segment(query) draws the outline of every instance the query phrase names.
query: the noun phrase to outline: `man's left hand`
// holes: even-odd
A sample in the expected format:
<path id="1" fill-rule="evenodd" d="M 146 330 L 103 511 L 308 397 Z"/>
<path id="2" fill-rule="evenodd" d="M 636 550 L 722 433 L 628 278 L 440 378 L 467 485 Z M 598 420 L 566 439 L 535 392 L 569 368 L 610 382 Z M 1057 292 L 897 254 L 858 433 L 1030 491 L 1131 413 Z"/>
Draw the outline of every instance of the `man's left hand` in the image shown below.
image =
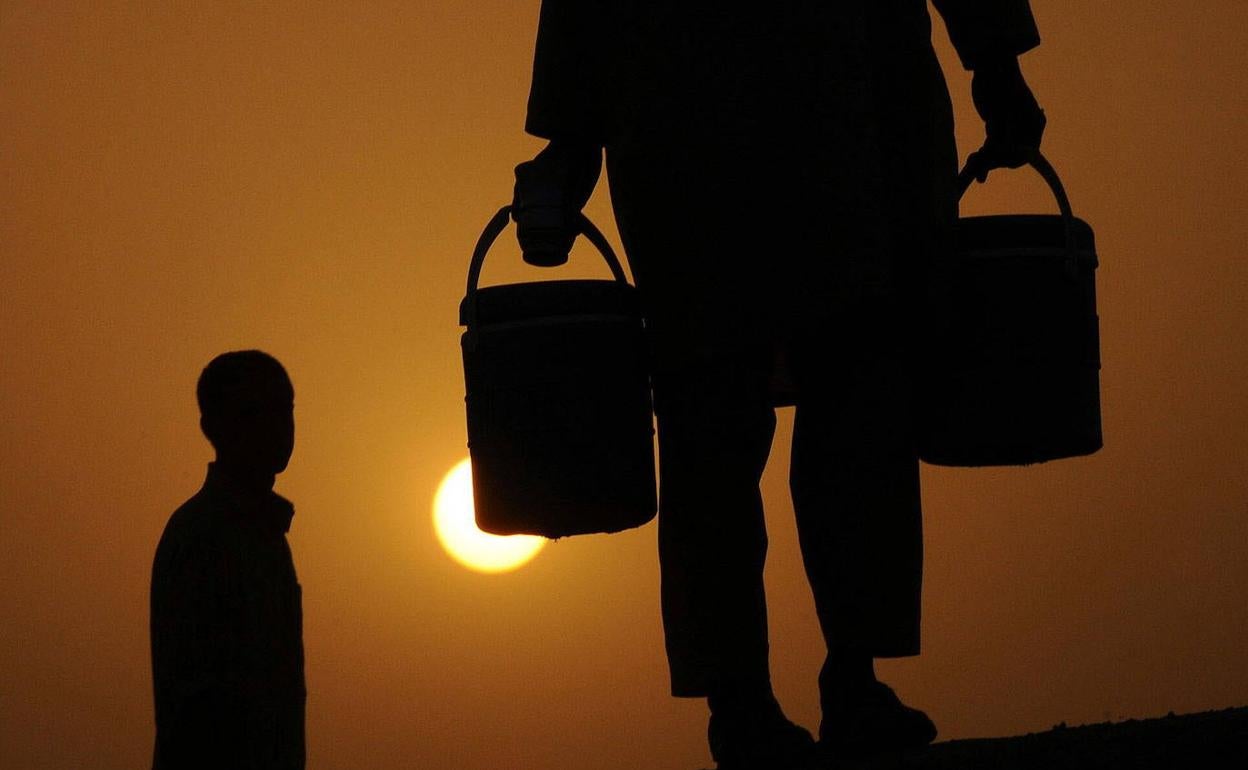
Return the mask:
<path id="1" fill-rule="evenodd" d="M 990 63 L 976 69 L 972 81 L 972 97 L 978 112 L 985 122 L 986 140 L 983 148 L 972 155 L 968 162 L 980 182 L 985 181 L 989 171 L 998 168 L 1017 168 L 1029 162 L 1039 150 L 1047 121 L 1043 112 L 1023 76 L 1016 57 Z"/>

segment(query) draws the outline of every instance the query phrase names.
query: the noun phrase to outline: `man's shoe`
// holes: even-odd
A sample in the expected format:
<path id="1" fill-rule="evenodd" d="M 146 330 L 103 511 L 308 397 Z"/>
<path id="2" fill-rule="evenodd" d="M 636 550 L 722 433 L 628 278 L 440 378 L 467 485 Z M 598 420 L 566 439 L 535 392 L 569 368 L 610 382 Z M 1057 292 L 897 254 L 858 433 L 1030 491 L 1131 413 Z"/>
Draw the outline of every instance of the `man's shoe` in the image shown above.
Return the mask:
<path id="1" fill-rule="evenodd" d="M 904 705 L 890 687 L 879 682 L 873 682 L 869 686 L 835 697 L 832 702 L 825 701 L 820 730 L 819 752 L 826 759 L 856 759 L 888 752 L 898 752 L 922 747 L 931 743 L 938 733 L 935 725 L 924 712 Z"/>
<path id="2" fill-rule="evenodd" d="M 708 728 L 708 742 L 718 770 L 805 770 L 816 767 L 818 756 L 814 739 L 808 731 L 786 718 L 773 697 L 758 702 L 757 707 L 726 713 L 712 712 Z"/>

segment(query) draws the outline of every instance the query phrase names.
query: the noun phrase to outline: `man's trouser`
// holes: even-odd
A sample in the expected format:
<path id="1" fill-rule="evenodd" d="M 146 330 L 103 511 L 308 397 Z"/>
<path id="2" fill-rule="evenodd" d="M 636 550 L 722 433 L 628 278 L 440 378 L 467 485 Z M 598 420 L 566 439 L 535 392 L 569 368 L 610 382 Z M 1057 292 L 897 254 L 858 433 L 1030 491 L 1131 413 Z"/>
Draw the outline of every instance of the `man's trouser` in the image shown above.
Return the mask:
<path id="1" fill-rule="evenodd" d="M 751 687 L 769 682 L 767 629 L 763 574 L 767 543 L 759 481 L 769 453 L 776 418 L 769 403 L 768 380 L 771 361 L 766 350 L 736 351 L 729 360 L 701 361 L 699 366 L 656 374 L 661 483 L 659 528 L 663 616 L 673 695 L 700 696 L 717 687 Z M 793 362 L 803 395 L 796 408 L 790 480 L 802 554 L 827 644 L 857 649 L 877 657 L 910 655 L 918 653 L 922 547 L 918 468 L 910 433 L 904 372 L 892 361 L 812 362 L 798 354 Z M 809 357 L 829 355 L 821 349 Z"/>
<path id="2" fill-rule="evenodd" d="M 644 300 L 654 349 L 654 387 L 660 451 L 660 549 L 663 615 L 674 695 L 699 696 L 716 687 L 746 686 L 769 678 L 763 570 L 767 544 L 759 485 L 776 423 L 768 389 L 777 349 L 784 350 L 798 389 L 790 479 L 801 549 L 823 632 L 830 646 L 857 648 L 877 658 L 918 653 L 922 547 L 919 477 L 910 410 L 922 275 L 956 216 L 955 163 L 948 99 L 933 56 L 929 89 L 916 89 L 906 103 L 929 121 L 900 120 L 883 123 L 877 139 L 780 135 L 758 142 L 746 132 L 712 131 L 665 141 L 648 136 L 607 146 L 607 167 L 617 224 Z"/>

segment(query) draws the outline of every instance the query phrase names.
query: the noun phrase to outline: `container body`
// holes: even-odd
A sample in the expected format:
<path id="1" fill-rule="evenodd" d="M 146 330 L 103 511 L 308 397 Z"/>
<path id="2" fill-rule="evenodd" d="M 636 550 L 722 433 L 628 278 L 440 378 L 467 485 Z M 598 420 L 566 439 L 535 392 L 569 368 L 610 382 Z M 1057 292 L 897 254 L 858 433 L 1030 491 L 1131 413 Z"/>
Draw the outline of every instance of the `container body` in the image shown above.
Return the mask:
<path id="1" fill-rule="evenodd" d="M 471 299 L 477 304 L 462 339 L 469 447 L 473 470 L 474 501 L 478 528 L 498 535 L 533 534 L 552 538 L 623 530 L 649 522 L 657 511 L 653 438 L 654 434 L 644 328 L 634 287 L 614 281 L 550 281 L 479 289 Z"/>
<path id="2" fill-rule="evenodd" d="M 919 453 L 922 459 L 932 464 L 959 466 L 1021 465 L 1089 454 L 1101 448 L 1099 322 L 1096 310 L 1095 272 L 1097 263 L 1092 229 L 1081 220 L 1045 215 L 966 217 L 959 222 L 957 255 L 939 271 L 932 285 L 920 395 Z"/>

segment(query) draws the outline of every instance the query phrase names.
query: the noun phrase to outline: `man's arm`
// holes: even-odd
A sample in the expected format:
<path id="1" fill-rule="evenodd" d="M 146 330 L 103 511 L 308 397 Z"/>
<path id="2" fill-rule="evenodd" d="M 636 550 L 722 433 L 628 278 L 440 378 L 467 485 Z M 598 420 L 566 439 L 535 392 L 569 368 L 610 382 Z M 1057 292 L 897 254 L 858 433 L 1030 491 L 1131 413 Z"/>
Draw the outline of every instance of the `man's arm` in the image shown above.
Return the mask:
<path id="1" fill-rule="evenodd" d="M 1028 0 L 932 0 L 944 19 L 952 41 L 964 66 L 973 71 L 972 94 L 976 109 L 985 123 L 986 138 L 983 147 L 967 161 L 982 183 L 991 169 L 1003 167 L 1015 168 L 1029 161 L 1038 151 L 1047 121 L 1022 74 L 1017 57 L 1039 45 L 1040 38 Z"/>
<path id="2" fill-rule="evenodd" d="M 565 263 L 577 231 L 575 220 L 592 193 L 600 174 L 603 146 L 610 131 L 607 73 L 613 37 L 605 0 L 542 0 L 525 129 L 529 133 L 552 141 L 535 159 L 517 165 L 512 214 L 517 224 L 517 235 L 526 261 L 537 266 L 556 266 Z"/>
<path id="3" fill-rule="evenodd" d="M 1014 58 L 1040 45 L 1040 37 L 1028 0 L 933 0 L 934 5 L 944 20 L 951 40 L 965 69 L 971 70 Z"/>
<path id="4" fill-rule="evenodd" d="M 525 128 L 528 133 L 547 139 L 572 141 L 581 144 L 603 145 L 609 127 L 605 98 L 605 76 L 609 45 L 607 32 L 606 5 L 602 0 L 542 0 Z"/>

